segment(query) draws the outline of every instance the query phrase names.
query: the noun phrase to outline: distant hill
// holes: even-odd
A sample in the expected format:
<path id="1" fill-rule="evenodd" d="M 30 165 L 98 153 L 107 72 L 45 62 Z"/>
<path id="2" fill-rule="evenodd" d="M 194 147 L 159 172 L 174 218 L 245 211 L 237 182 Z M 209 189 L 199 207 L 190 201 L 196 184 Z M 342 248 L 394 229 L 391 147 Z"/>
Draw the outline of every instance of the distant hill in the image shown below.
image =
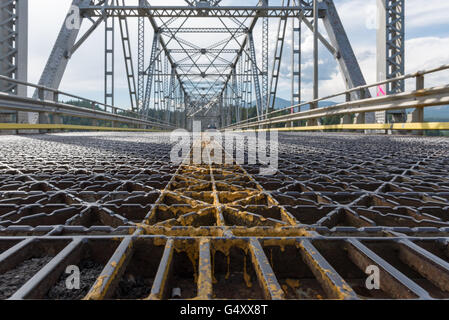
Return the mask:
<path id="1" fill-rule="evenodd" d="M 278 110 L 287 108 L 291 106 L 291 101 L 278 97 L 275 102 L 275 109 Z M 319 103 L 319 107 L 324 107 L 331 106 L 336 104 L 335 102 L 327 101 L 323 101 Z M 303 110 L 308 110 L 309 108 L 310 107 L 306 106 L 301 109 Z M 253 105 L 257 104 L 256 103 L 254 100 Z"/>
<path id="2" fill-rule="evenodd" d="M 425 109 L 425 121 L 430 121 L 428 122 L 434 121 L 438 122 L 449 121 L 449 106 L 443 106 L 439 107 L 433 107 Z M 291 106 L 291 102 L 285 99 L 281 98 L 276 98 L 275 107 L 276 110 L 283 109 Z M 326 107 L 331 106 L 337 104 L 337 103 L 330 101 L 323 101 L 319 103 L 319 107 Z M 310 108 L 306 106 L 301 109 L 304 111 Z"/>
<path id="3" fill-rule="evenodd" d="M 438 107 L 426 108 L 425 111 L 425 121 L 448 121 L 449 123 L 449 106 L 441 106 L 443 107 Z"/>

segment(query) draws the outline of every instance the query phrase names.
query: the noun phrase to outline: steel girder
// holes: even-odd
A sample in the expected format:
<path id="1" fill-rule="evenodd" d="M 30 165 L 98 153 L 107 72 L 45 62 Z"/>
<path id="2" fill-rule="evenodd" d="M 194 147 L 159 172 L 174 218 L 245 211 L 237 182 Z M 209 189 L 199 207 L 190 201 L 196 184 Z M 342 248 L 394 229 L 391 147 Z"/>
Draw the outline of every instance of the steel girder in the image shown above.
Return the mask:
<path id="1" fill-rule="evenodd" d="M 268 17 L 263 17 L 262 30 L 262 86 L 261 91 L 262 97 L 262 101 L 267 98 L 268 92 L 268 86 L 269 78 L 268 80 L 269 60 L 269 21 Z M 263 0 L 263 4 L 267 6 L 269 4 L 268 0 Z"/>
<path id="2" fill-rule="evenodd" d="M 145 68 L 145 17 L 139 17 L 138 20 L 138 81 L 137 88 L 138 86 L 137 93 L 137 108 L 139 111 L 143 109 L 145 96 L 145 74 L 144 76 Z"/>
<path id="3" fill-rule="evenodd" d="M 67 17 L 64 21 L 57 39 L 40 79 L 38 84 L 40 85 L 52 88 L 58 89 L 70 58 L 69 50 L 74 47 L 77 38 L 80 30 L 81 29 L 66 23 L 69 18 L 76 13 L 76 9 L 83 5 L 89 5 L 93 2 L 90 0 L 73 0 L 71 7 L 67 15 Z M 79 24 L 81 25 L 84 19 L 83 15 L 79 15 L 80 19 Z M 34 95 L 37 96 L 37 91 Z"/>
<path id="4" fill-rule="evenodd" d="M 269 110 L 274 110 L 277 92 L 278 83 L 280 74 L 281 65 L 283 54 L 284 46 L 284 42 L 286 33 L 288 18 L 287 16 L 282 16 L 279 21 L 278 30 L 276 38 L 276 46 L 274 52 L 274 61 L 272 65 L 272 72 L 270 80 L 270 85 L 268 93 L 265 111 L 267 115 L 271 111 Z M 291 5 L 290 4 L 290 0 L 286 1 L 287 6 Z M 284 5 L 285 1 L 286 0 L 282 0 L 282 4 Z"/>
<path id="5" fill-rule="evenodd" d="M 27 0 L 23 1 L 13 0 L 2 0 L 0 3 L 0 74 L 18 80 L 27 81 L 27 34 L 26 30 L 27 24 Z M 21 87 L 16 84 L 2 81 L 0 85 L 1 92 L 23 95 L 23 89 L 20 93 Z"/>
<path id="6" fill-rule="evenodd" d="M 366 84 L 366 82 L 358 62 L 344 28 L 334 4 L 332 0 L 324 0 L 320 3 L 324 6 L 325 11 L 325 15 L 323 18 L 323 22 L 331 44 L 335 50 L 334 56 L 339 65 L 342 76 L 347 89 L 362 86 Z M 367 89 L 363 94 L 359 93 L 353 93 L 355 99 L 370 98 L 371 96 Z M 365 122 L 370 123 L 374 123 L 374 114 L 370 113 L 365 115 Z"/>
<path id="7" fill-rule="evenodd" d="M 242 6 L 234 7 L 228 6 L 224 7 L 207 7 L 163 6 L 153 6 L 149 7 L 145 6 L 101 6 L 83 5 L 80 8 L 83 15 L 90 17 L 100 17 L 105 15 L 109 17 L 116 17 L 124 15 L 128 17 L 139 17 L 143 16 L 163 18 L 181 17 L 189 18 L 193 18 L 197 17 L 201 18 L 210 17 L 215 18 L 219 17 L 224 18 L 243 18 L 266 17 L 277 18 L 281 16 L 293 17 L 297 17 L 303 9 L 306 16 L 310 16 L 312 12 L 312 7 L 304 7 L 302 10 L 297 7 L 290 7 L 274 6 L 264 7 L 262 11 L 259 6 Z"/>
<path id="8" fill-rule="evenodd" d="M 114 105 L 115 89 L 115 18 L 105 18 L 105 39 L 104 62 L 104 103 L 108 105 Z"/>

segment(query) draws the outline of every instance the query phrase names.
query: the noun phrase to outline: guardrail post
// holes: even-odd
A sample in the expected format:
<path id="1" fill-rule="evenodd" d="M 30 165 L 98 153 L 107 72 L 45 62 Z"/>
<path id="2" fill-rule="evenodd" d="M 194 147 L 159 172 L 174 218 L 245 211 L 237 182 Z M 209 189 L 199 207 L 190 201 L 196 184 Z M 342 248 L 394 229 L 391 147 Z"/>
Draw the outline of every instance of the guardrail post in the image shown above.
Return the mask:
<path id="1" fill-rule="evenodd" d="M 424 108 L 422 107 L 419 107 L 415 108 L 411 115 L 411 118 L 407 119 L 410 121 L 408 122 L 413 122 L 415 123 L 424 121 Z M 423 90 L 424 88 L 424 75 L 418 75 L 416 78 L 416 91 Z"/>
<path id="2" fill-rule="evenodd" d="M 310 119 L 306 120 L 306 126 L 315 126 L 319 125 L 319 122 L 321 122 L 317 119 Z M 318 103 L 316 102 L 312 102 L 314 103 L 310 103 L 310 107 L 311 111 L 312 109 L 316 109 L 318 105 Z"/>
<path id="3" fill-rule="evenodd" d="M 42 88 L 38 88 L 38 97 L 40 100 L 44 100 L 45 98 L 45 90 Z"/>
<path id="4" fill-rule="evenodd" d="M 356 113 L 355 116 L 353 123 L 356 124 L 365 124 L 366 122 L 366 113 L 362 112 L 360 113 Z M 361 89 L 359 95 L 359 97 L 361 100 L 366 98 L 366 89 Z"/>
<path id="5" fill-rule="evenodd" d="M 340 124 L 351 124 L 351 115 L 349 114 L 344 114 L 340 120 Z M 345 96 L 347 102 L 351 101 L 351 97 L 350 93 L 347 92 Z"/>
<path id="6" fill-rule="evenodd" d="M 409 114 L 407 118 L 407 122 L 412 123 L 423 123 L 424 121 L 424 107 L 418 107 L 413 110 L 411 114 Z M 424 79 L 424 75 L 421 74 L 416 77 L 416 91 L 419 91 L 424 89 L 424 85 L 425 83 Z M 423 135 L 425 131 L 421 130 L 418 130 L 420 131 L 412 131 L 412 134 L 419 135 Z"/>
<path id="7" fill-rule="evenodd" d="M 63 124 L 63 121 L 62 114 L 55 113 L 53 116 L 53 124 L 59 124 L 57 125 Z"/>
<path id="8" fill-rule="evenodd" d="M 38 123 L 41 124 L 49 124 L 50 122 L 50 117 L 48 113 L 46 112 L 39 112 L 38 119 Z M 45 100 L 45 89 L 41 87 L 40 86 L 37 90 L 38 98 L 40 100 Z M 46 133 L 50 131 L 48 130 L 43 129 L 39 130 L 39 133 Z"/>
<path id="9" fill-rule="evenodd" d="M 50 124 L 50 118 L 48 113 L 44 112 L 39 112 L 39 115 L 38 124 Z M 45 129 L 39 129 L 39 133 L 47 133 L 51 130 Z"/>
<path id="10" fill-rule="evenodd" d="M 54 114 L 53 115 L 53 119 L 52 123 L 56 125 L 62 125 L 63 123 L 63 121 L 62 114 L 56 113 Z M 54 132 L 59 132 L 63 130 L 60 129 L 55 129 Z"/>

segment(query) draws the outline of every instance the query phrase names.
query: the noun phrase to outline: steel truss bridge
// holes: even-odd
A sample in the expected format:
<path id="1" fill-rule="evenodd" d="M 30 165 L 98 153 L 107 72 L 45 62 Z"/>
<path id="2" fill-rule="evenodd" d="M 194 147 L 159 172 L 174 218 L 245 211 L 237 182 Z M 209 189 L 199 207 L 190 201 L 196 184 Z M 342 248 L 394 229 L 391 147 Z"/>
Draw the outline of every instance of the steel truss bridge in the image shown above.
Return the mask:
<path id="1" fill-rule="evenodd" d="M 149 130 L 154 129 L 192 128 L 192 121 L 198 119 L 221 128 L 234 129 L 280 127 L 288 127 L 292 130 L 322 130 L 327 128 L 320 125 L 322 118 L 337 115 L 342 122 L 328 129 L 382 129 L 389 128 L 410 129 L 448 128 L 446 124 L 423 125 L 424 107 L 446 104 L 447 88 L 425 88 L 424 76 L 429 73 L 446 70 L 446 66 L 408 76 L 404 76 L 404 1 L 380 1 L 378 8 L 381 19 L 378 34 L 378 84 L 367 85 L 333 1 L 302 1 L 298 0 L 256 1 L 253 5 L 231 6 L 221 1 L 186 1 L 185 5 L 167 6 L 154 6 L 147 1 L 103 0 L 99 1 L 75 0 L 71 6 L 38 84 L 29 84 L 22 64 L 26 66 L 26 1 L 2 1 L 2 10 L 5 20 L 2 90 L 1 105 L 7 121 L 17 123 L 4 125 L 3 129 L 16 129 L 23 125 L 52 129 L 65 127 L 61 115 L 90 118 L 93 127 L 129 128 Z M 71 58 L 94 32 L 98 32 L 104 25 L 104 101 L 99 102 L 65 93 L 58 90 Z M 319 48 L 329 52 L 339 67 L 347 91 L 326 98 L 342 98 L 347 102 L 331 108 L 318 108 L 321 98 L 319 88 Z M 312 100 L 304 103 L 303 59 L 302 41 L 309 32 L 313 37 L 313 51 Z M 123 51 L 129 97 L 129 106 L 116 106 L 116 57 L 118 49 Z M 280 110 L 275 109 L 280 80 L 289 78 L 291 107 Z M 405 80 L 416 77 L 416 89 L 405 95 Z M 83 106 L 68 106 L 62 103 L 61 97 L 84 101 Z M 129 19 L 137 19 L 137 31 L 130 28 Z M 286 62 L 292 66 L 286 75 L 282 69 Z M 416 110 L 407 119 L 406 108 Z M 32 98 L 26 95 L 35 89 Z M 17 112 L 15 116 L 8 118 L 9 114 Z M 397 123 L 415 123 L 401 126 Z M 137 36 L 137 43 L 131 43 Z"/>
<path id="2" fill-rule="evenodd" d="M 0 299 L 308 299 L 449 299 L 449 141 L 445 137 L 418 137 L 424 130 L 449 130 L 449 122 L 424 122 L 424 108 L 449 104 L 449 83 L 428 86 L 429 78 L 449 71 L 449 64 L 405 75 L 404 0 L 378 0 L 377 81 L 367 84 L 333 0 L 250 0 L 243 6 L 229 6 L 226 0 L 188 0 L 172 6 L 155 6 L 148 0 L 73 0 L 38 84 L 27 81 L 27 0 L 0 0 L 0 132 L 9 134 L 0 138 Z M 180 164 L 170 162 L 173 144 L 169 132 L 181 128 L 191 131 L 196 119 L 237 135 L 249 135 L 243 148 L 247 161 L 219 164 L 211 159 L 211 141 L 193 141 L 193 147 Z M 104 45 L 97 46 L 104 57 L 104 101 L 97 101 L 59 89 L 71 59 L 95 32 L 104 32 Z M 279 133 L 279 142 L 269 142 L 279 152 L 278 167 L 272 176 L 260 175 L 261 164 L 249 163 L 249 151 L 261 150 L 250 137 L 254 132 L 271 137 Z M 324 97 L 320 93 L 320 49 L 328 52 L 339 68 L 346 90 Z M 117 50 L 123 51 L 128 102 L 127 106 L 117 104 Z M 305 79 L 303 38 L 308 32 L 313 38 L 311 86 Z M 68 290 L 65 271 L 68 266 L 78 266 L 83 286 L 78 290 Z M 276 101 L 287 78 L 291 103 L 287 108 L 276 109 Z M 375 266 L 381 280 L 374 291 L 366 287 L 367 272 Z M 214 140 L 215 152 L 226 153 L 228 147 Z M 197 149 L 205 156 L 201 164 L 192 163 Z M 336 99 L 341 102 L 323 108 L 321 102 Z M 305 101 L 307 84 L 313 95 Z M 288 75 L 283 68 L 286 61 L 290 66 Z M 329 118 L 338 119 L 335 124 L 326 124 Z M 398 131 L 409 135 L 384 135 Z M 405 83 L 414 85 L 407 92 Z"/>

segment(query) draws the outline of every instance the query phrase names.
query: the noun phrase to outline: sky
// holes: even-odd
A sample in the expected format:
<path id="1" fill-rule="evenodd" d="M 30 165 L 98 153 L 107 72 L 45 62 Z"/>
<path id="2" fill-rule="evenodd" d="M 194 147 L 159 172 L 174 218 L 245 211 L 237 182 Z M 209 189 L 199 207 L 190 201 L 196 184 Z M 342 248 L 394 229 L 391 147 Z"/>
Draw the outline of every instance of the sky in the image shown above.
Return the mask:
<path id="1" fill-rule="evenodd" d="M 422 0 L 406 0 L 405 14 L 406 18 L 406 53 L 405 57 L 406 73 L 410 73 L 439 66 L 449 63 L 449 20 L 446 15 L 449 10 L 449 0 L 425 0 L 425 7 Z M 50 53 L 71 3 L 71 0 L 29 0 L 29 52 L 28 81 L 37 83 Z M 335 4 L 367 83 L 376 82 L 376 0 L 334 0 Z M 74 55 L 70 61 L 60 87 L 61 90 L 99 101 L 104 101 L 104 29 L 99 27 Z M 337 63 L 324 47 L 320 45 L 320 97 L 344 91 L 344 85 Z M 302 48 L 303 52 L 302 71 L 303 84 L 302 93 L 302 100 L 310 99 L 312 95 L 313 66 L 312 61 L 313 38 L 311 32 L 304 32 L 302 36 Z M 128 108 L 130 104 L 125 76 L 125 69 L 120 42 L 117 37 L 116 76 L 116 103 L 118 107 Z M 279 86 L 279 96 L 290 101 L 290 82 L 289 73 L 291 69 L 290 51 L 289 47 L 291 42 L 288 37 L 281 72 L 282 76 Z M 426 86 L 435 86 L 447 83 L 449 72 L 442 72 L 426 78 Z M 137 19 L 130 19 L 131 40 L 133 51 L 137 53 Z M 270 23 L 270 55 L 274 49 L 278 20 L 272 19 Z M 258 57 L 261 51 L 260 23 L 254 31 Z M 223 0 L 222 5 L 242 5 L 242 1 Z M 167 4 L 168 0 L 149 0 L 150 4 L 155 5 Z M 149 57 L 151 33 L 147 36 L 146 51 Z M 181 0 L 170 0 L 170 5 L 182 5 L 186 3 Z M 245 5 L 256 4 L 258 0 L 245 0 Z M 413 83 L 409 81 L 405 90 L 413 90 Z M 282 0 L 271 0 L 273 6 Z M 83 25 L 82 32 L 90 25 L 88 23 Z M 136 0 L 127 0 L 130 5 Z M 326 33 L 321 25 L 320 32 Z M 138 60 L 135 53 L 134 61 Z"/>

